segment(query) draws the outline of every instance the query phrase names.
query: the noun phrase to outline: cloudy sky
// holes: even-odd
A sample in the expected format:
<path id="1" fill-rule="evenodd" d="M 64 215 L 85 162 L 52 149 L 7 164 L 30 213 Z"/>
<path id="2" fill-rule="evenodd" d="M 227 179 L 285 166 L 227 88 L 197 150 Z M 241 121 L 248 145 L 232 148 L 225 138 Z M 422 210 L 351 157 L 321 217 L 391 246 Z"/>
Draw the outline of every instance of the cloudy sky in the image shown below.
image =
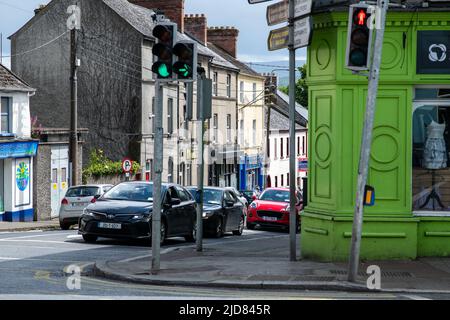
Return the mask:
<path id="1" fill-rule="evenodd" d="M 247 0 L 228 0 L 224 1 L 216 0 L 185 0 L 185 13 L 188 14 L 204 13 L 208 17 L 208 26 L 234 26 L 240 30 L 238 49 L 239 58 L 243 61 L 254 62 L 270 62 L 284 60 L 288 60 L 288 55 L 287 50 L 282 50 L 271 52 L 267 51 L 267 38 L 270 30 L 278 27 L 268 27 L 266 21 L 266 11 L 267 3 L 250 5 Z M 33 10 L 40 4 L 45 4 L 51 1 L 46 0 L 0 0 L 0 31 L 3 35 L 3 56 L 8 56 L 10 53 L 10 43 L 6 38 L 12 34 L 29 20 L 34 14 Z M 297 52 L 298 59 L 304 59 L 305 54 L 305 50 L 303 49 Z M 9 58 L 2 61 L 9 66 Z"/>

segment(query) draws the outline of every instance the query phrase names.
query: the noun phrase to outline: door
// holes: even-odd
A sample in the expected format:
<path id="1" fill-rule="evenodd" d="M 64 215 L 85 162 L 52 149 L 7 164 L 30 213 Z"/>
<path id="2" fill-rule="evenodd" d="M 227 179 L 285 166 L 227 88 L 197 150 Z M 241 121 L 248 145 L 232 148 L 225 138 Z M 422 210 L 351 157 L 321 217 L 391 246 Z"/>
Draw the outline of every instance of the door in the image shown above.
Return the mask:
<path id="1" fill-rule="evenodd" d="M 184 188 L 176 187 L 181 202 L 180 209 L 182 213 L 182 220 L 181 224 L 182 228 L 182 232 L 187 234 L 191 234 L 194 219 L 196 218 L 196 213 L 195 202 Z"/>
<path id="2" fill-rule="evenodd" d="M 51 192 L 51 217 L 55 218 L 59 216 L 59 211 L 61 202 L 65 195 L 67 191 L 68 187 L 69 169 L 69 158 L 68 156 L 69 150 L 68 146 L 54 146 L 51 150 L 51 186 L 50 184 Z"/>
<path id="3" fill-rule="evenodd" d="M 3 214 L 5 211 L 5 205 L 4 198 L 5 194 L 4 189 L 5 189 L 4 184 L 4 160 L 0 160 L 0 214 Z"/>
<path id="4" fill-rule="evenodd" d="M 231 231 L 235 229 L 236 229 L 236 225 L 238 224 L 237 215 L 237 202 L 240 203 L 232 194 L 229 190 L 224 193 L 224 203 L 225 219 L 224 224 L 225 222 L 224 230 L 227 231 Z M 229 207 L 227 206 L 227 202 L 233 203 L 233 206 Z"/>
<path id="5" fill-rule="evenodd" d="M 179 199 L 178 193 L 175 187 L 170 187 L 167 191 L 164 199 L 165 213 L 167 220 L 168 226 L 168 232 L 171 236 L 176 235 L 183 233 L 183 214 L 182 205 L 170 206 L 171 199 Z"/>

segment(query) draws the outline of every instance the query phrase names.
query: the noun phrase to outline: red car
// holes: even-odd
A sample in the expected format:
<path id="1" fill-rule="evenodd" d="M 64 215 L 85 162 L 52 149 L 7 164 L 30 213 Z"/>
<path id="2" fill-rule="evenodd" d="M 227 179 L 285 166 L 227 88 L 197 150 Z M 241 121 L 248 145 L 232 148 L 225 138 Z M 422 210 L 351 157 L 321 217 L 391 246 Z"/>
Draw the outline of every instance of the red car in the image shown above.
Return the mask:
<path id="1" fill-rule="evenodd" d="M 290 201 L 290 190 L 287 188 L 268 188 L 257 198 L 251 203 L 248 209 L 247 222 L 247 228 L 253 230 L 256 225 L 265 226 L 277 226 L 289 229 Z M 300 193 L 296 192 L 297 203 L 296 207 L 297 217 L 297 231 L 300 227 L 300 216 L 299 214 L 303 207 L 303 201 Z"/>

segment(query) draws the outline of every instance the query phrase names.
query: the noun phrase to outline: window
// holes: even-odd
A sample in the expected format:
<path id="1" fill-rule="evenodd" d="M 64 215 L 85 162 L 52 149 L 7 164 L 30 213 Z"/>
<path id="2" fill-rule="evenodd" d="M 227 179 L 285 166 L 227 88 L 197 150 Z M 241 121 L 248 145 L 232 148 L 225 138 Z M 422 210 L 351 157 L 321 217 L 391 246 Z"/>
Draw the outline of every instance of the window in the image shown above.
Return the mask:
<path id="1" fill-rule="evenodd" d="M 242 118 L 240 121 L 240 144 L 243 145 L 244 145 L 244 121 Z"/>
<path id="2" fill-rule="evenodd" d="M 286 157 L 289 157 L 289 146 L 290 148 L 289 142 L 289 138 L 286 138 Z"/>
<path id="3" fill-rule="evenodd" d="M 213 94 L 214 96 L 218 96 L 218 74 L 219 73 L 215 72 L 213 74 Z"/>
<path id="4" fill-rule="evenodd" d="M 278 187 L 278 178 L 276 175 L 275 180 L 275 187 Z"/>
<path id="5" fill-rule="evenodd" d="M 275 137 L 274 142 L 274 159 L 277 159 L 278 155 L 277 144 L 277 140 Z"/>
<path id="6" fill-rule="evenodd" d="M 227 114 L 227 143 L 230 143 L 231 141 L 231 114 Z"/>
<path id="7" fill-rule="evenodd" d="M 174 167 L 173 158 L 171 157 L 169 157 L 168 164 L 168 183 L 173 183 L 174 181 L 173 177 L 174 173 Z"/>
<path id="8" fill-rule="evenodd" d="M 257 84 L 255 83 L 253 83 L 253 100 L 256 100 L 257 94 Z"/>
<path id="9" fill-rule="evenodd" d="M 280 157 L 283 158 L 284 156 L 284 149 L 283 138 L 281 138 L 280 141 L 280 149 L 281 147 L 280 153 Z"/>
<path id="10" fill-rule="evenodd" d="M 168 101 L 168 132 L 169 134 L 173 134 L 173 98 L 169 98 Z"/>
<path id="11" fill-rule="evenodd" d="M 244 93 L 245 95 L 244 88 L 244 83 L 242 80 L 240 83 L 240 102 L 243 103 L 244 103 Z"/>
<path id="12" fill-rule="evenodd" d="M 300 137 L 297 137 L 297 155 L 298 155 L 302 154 L 300 152 Z"/>
<path id="13" fill-rule="evenodd" d="M 229 74 L 227 74 L 227 84 L 226 82 L 227 88 L 227 97 L 230 98 L 231 98 L 231 75 Z"/>
<path id="14" fill-rule="evenodd" d="M 288 172 L 287 174 L 287 178 L 286 185 L 289 186 L 290 184 L 290 179 L 289 181 L 290 176 Z"/>
<path id="15" fill-rule="evenodd" d="M 440 89 L 416 89 L 416 102 L 414 103 L 413 124 L 412 189 L 413 211 L 450 211 L 450 192 L 449 188 L 450 176 L 450 134 L 448 128 L 448 124 L 450 124 L 450 97 L 439 96 Z M 426 102 L 420 102 L 420 100 L 426 100 Z"/>
<path id="16" fill-rule="evenodd" d="M 306 140 L 304 135 L 302 138 L 302 152 L 304 156 L 306 153 Z"/>
<path id="17" fill-rule="evenodd" d="M 7 133 L 7 134 L 11 133 L 10 118 L 11 100 L 13 99 L 6 97 L 2 97 L 1 100 L 1 115 L 0 130 L 3 134 Z"/>
<path id="18" fill-rule="evenodd" d="M 218 142 L 218 114 L 214 114 L 213 119 L 213 135 L 214 135 L 212 140 L 214 141 L 212 142 Z"/>
<path id="19" fill-rule="evenodd" d="M 253 146 L 257 145 L 256 144 L 256 129 L 257 131 L 256 124 L 257 126 L 256 121 L 257 120 L 253 120 L 253 133 L 252 131 L 253 136 L 252 138 Z"/>
<path id="20" fill-rule="evenodd" d="M 282 173 L 281 178 L 281 186 L 284 186 L 284 176 Z"/>

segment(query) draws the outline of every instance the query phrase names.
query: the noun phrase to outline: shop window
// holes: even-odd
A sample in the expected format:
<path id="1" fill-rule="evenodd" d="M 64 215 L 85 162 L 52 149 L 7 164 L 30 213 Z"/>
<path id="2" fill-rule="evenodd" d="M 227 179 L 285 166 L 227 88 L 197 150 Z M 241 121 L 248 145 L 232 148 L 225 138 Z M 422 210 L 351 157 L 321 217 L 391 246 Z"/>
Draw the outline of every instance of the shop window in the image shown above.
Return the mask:
<path id="1" fill-rule="evenodd" d="M 412 167 L 412 199 L 413 211 L 450 211 L 450 132 L 449 128 L 450 120 L 450 96 L 446 101 L 438 94 L 443 92 L 438 89 L 418 89 L 416 92 L 416 101 L 413 116 L 413 144 Z M 426 100 L 428 101 L 420 104 L 419 100 Z"/>

